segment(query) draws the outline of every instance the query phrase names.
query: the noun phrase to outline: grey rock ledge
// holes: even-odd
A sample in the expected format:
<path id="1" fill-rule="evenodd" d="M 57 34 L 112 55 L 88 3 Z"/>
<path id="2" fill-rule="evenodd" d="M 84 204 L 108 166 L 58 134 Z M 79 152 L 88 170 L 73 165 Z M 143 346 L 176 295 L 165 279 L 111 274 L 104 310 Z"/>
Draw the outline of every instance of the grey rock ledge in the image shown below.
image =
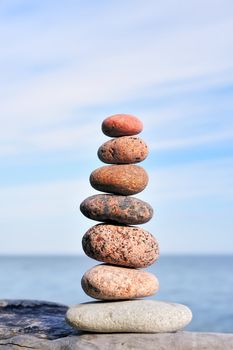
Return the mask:
<path id="1" fill-rule="evenodd" d="M 0 303 L 0 350 L 20 350 L 24 349 L 51 350 L 79 350 L 83 349 L 90 350 L 125 350 L 130 349 L 139 350 L 143 349 L 156 350 L 233 350 L 233 334 L 207 333 L 185 332 L 153 334 L 133 334 L 127 333 L 103 334 L 77 333 L 65 323 L 64 318 L 67 310 L 67 306 L 54 303 L 37 301 L 23 300 L 2 300 Z"/>

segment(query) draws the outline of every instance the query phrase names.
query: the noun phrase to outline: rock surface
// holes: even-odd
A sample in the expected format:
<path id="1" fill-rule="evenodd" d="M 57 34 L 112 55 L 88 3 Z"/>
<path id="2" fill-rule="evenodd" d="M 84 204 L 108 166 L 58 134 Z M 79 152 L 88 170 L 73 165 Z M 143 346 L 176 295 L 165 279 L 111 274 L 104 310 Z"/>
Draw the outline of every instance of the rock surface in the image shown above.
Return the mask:
<path id="1" fill-rule="evenodd" d="M 85 273 L 81 281 L 82 288 L 87 295 L 96 299 L 105 300 L 120 300 L 137 298 L 141 298 L 155 294 L 159 288 L 159 283 L 157 279 L 153 274 L 140 270 L 129 268 L 101 264 L 93 267 Z"/>
<path id="2" fill-rule="evenodd" d="M 183 350 L 233 350 L 233 334 L 184 332 L 153 334 L 132 334 L 124 333 L 102 334 L 85 334 L 81 332 L 76 335 L 71 335 L 75 331 L 64 323 L 64 318 L 67 308 L 66 306 L 53 303 L 45 302 L 21 300 L 4 300 L 0 302 L 0 350 L 20 350 L 25 349 L 48 350 L 127 350 L 139 350 L 143 349 L 150 350 L 172 350 L 176 349 Z M 42 326 L 45 321 L 46 327 L 45 332 L 47 339 L 41 338 L 41 332 L 38 333 L 38 328 L 31 326 L 31 321 L 28 322 L 28 328 L 24 329 L 25 325 L 19 326 L 23 316 L 25 320 L 30 320 Z M 53 305 L 53 313 L 43 313 L 43 304 L 47 311 L 47 305 Z M 54 315 L 61 315 L 54 323 Z M 13 321 L 11 324 L 9 321 L 9 314 Z"/>
<path id="3" fill-rule="evenodd" d="M 136 117 L 132 115 L 126 114 L 115 114 L 105 119 L 102 124 L 102 130 L 104 134 L 111 137 L 128 136 L 135 135 L 141 132 L 143 128 L 143 125 L 141 121 Z"/>
<path id="4" fill-rule="evenodd" d="M 153 214 L 153 210 L 151 206 L 147 203 L 141 200 L 134 197 L 105 194 L 100 194 L 98 195 L 94 195 L 85 199 L 81 204 L 80 207 L 81 212 L 87 217 L 93 220 L 105 222 L 112 222 L 119 223 L 127 225 L 133 225 L 142 224 L 148 222 L 152 218 Z"/>
<path id="5" fill-rule="evenodd" d="M 124 136 L 126 137 L 121 137 L 109 140 L 101 146 L 98 150 L 98 155 L 99 159 L 105 163 L 112 164 L 128 164 L 137 163 L 143 161 L 148 155 L 148 148 L 145 142 L 141 139 L 137 137 L 129 136 Z"/>
<path id="6" fill-rule="evenodd" d="M 144 190 L 148 183 L 148 176 L 146 171 L 141 167 L 137 165 L 112 165 L 101 167 L 93 171 L 90 176 L 90 182 L 93 188 L 100 191 L 110 193 L 118 194 L 127 196 L 136 194 Z"/>
<path id="7" fill-rule="evenodd" d="M 159 249 L 157 240 L 148 232 L 139 227 L 111 225 L 107 224 L 98 224 L 88 230 L 83 237 L 82 242 L 83 249 L 86 255 L 96 260 L 110 264 L 130 267 L 139 268 L 144 268 L 154 263 L 159 258 Z"/>
<path id="8" fill-rule="evenodd" d="M 110 334 L 84 334 L 77 336 L 70 336 L 54 340 L 49 340 L 39 339 L 35 337 L 26 335 L 13 337 L 5 340 L 0 340 L 0 350 L 20 350 L 24 349 L 47 350 L 143 350 L 141 349 L 150 350 L 233 350 L 233 334 L 215 333 L 178 332 L 175 333 L 145 334 L 116 333 Z"/>
<path id="9" fill-rule="evenodd" d="M 72 307 L 67 311 L 66 318 L 67 322 L 73 327 L 79 330 L 104 333 L 112 333 L 116 332 L 131 333 L 150 333 L 173 332 L 184 328 L 192 320 L 192 314 L 190 309 L 183 305 L 170 303 L 154 300 L 130 300 L 132 301 L 107 302 L 93 302 L 81 304 Z"/>
<path id="10" fill-rule="evenodd" d="M 7 338 L 20 334 L 34 335 L 40 338 L 54 339 L 78 333 L 66 324 L 64 317 L 67 310 L 67 306 L 55 303 L 49 302 L 30 300 L 0 300 L 0 339 Z"/>

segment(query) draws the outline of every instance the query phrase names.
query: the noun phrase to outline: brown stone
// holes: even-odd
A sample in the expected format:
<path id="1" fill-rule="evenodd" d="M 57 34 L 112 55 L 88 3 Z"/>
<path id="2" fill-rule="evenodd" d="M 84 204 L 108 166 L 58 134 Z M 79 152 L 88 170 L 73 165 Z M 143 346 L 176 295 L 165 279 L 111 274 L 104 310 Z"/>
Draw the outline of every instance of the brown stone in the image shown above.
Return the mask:
<path id="1" fill-rule="evenodd" d="M 145 142 L 141 139 L 137 137 L 133 136 L 124 136 L 126 137 L 121 137 L 109 140 L 99 147 L 98 154 L 99 159 L 105 163 L 112 164 L 128 164 L 137 163 L 143 161 L 147 157 L 148 153 L 148 148 Z"/>
<path id="2" fill-rule="evenodd" d="M 142 130 L 143 129 L 143 125 L 141 121 L 136 117 L 132 115 L 126 114 L 115 114 L 105 119 L 102 124 L 102 130 L 104 134 L 111 137 L 128 136 L 139 134 Z"/>
<path id="3" fill-rule="evenodd" d="M 153 274 L 141 270 L 102 264 L 104 265 L 97 265 L 86 272 L 82 278 L 81 283 L 84 292 L 91 297 L 102 300 L 120 300 L 137 298 L 141 298 L 155 294 L 159 288 L 159 283 L 157 279 Z"/>
<path id="4" fill-rule="evenodd" d="M 83 237 L 82 241 L 83 249 L 86 255 L 96 260 L 115 265 L 138 268 L 144 268 L 154 263 L 159 258 L 159 249 L 157 240 L 148 232 L 139 227 L 110 225 L 106 224 L 98 224 L 88 230 Z"/>
<path id="5" fill-rule="evenodd" d="M 111 165 L 101 167 L 93 171 L 90 176 L 90 182 L 93 188 L 100 191 L 124 195 L 131 195 L 136 194 L 144 190 L 148 183 L 148 176 L 146 171 L 141 167 L 137 165 Z"/>
<path id="6" fill-rule="evenodd" d="M 137 198 L 128 196 L 113 195 L 109 194 L 98 194 L 87 198 L 81 203 L 80 208 L 81 212 L 87 217 L 93 220 L 104 222 L 113 222 L 122 224 L 133 225 L 142 224 L 148 222 L 152 218 L 153 214 L 153 210 L 151 206 L 147 203 Z"/>

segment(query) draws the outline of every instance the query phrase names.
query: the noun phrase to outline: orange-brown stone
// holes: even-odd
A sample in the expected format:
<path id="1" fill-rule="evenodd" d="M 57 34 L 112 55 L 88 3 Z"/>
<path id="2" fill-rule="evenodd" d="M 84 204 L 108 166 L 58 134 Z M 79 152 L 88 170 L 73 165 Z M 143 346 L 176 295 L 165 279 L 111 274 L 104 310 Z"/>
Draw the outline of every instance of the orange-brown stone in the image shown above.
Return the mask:
<path id="1" fill-rule="evenodd" d="M 112 165 L 101 167 L 93 171 L 90 176 L 90 182 L 93 188 L 100 191 L 110 193 L 125 195 L 131 195 L 136 194 L 144 190 L 148 183 L 148 176 L 146 171 L 141 167 L 137 165 Z"/>

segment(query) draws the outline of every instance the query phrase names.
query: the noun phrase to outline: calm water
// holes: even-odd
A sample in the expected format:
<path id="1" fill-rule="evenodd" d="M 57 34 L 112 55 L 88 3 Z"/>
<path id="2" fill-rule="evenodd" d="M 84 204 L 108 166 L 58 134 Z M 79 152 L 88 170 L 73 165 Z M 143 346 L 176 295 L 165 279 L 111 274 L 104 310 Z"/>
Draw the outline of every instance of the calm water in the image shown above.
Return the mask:
<path id="1" fill-rule="evenodd" d="M 233 332 L 233 256 L 166 256 L 160 258 L 159 262 L 152 266 L 148 270 L 156 274 L 160 281 L 160 292 L 156 295 L 156 299 L 178 302 L 188 305 L 193 310 L 193 321 L 187 329 L 197 331 Z M 7 298 L 38 299 L 54 301 L 69 304 L 79 303 L 90 300 L 84 293 L 80 286 L 80 280 L 85 270 L 93 266 L 96 262 L 86 257 L 0 257 L 0 299 Z"/>

